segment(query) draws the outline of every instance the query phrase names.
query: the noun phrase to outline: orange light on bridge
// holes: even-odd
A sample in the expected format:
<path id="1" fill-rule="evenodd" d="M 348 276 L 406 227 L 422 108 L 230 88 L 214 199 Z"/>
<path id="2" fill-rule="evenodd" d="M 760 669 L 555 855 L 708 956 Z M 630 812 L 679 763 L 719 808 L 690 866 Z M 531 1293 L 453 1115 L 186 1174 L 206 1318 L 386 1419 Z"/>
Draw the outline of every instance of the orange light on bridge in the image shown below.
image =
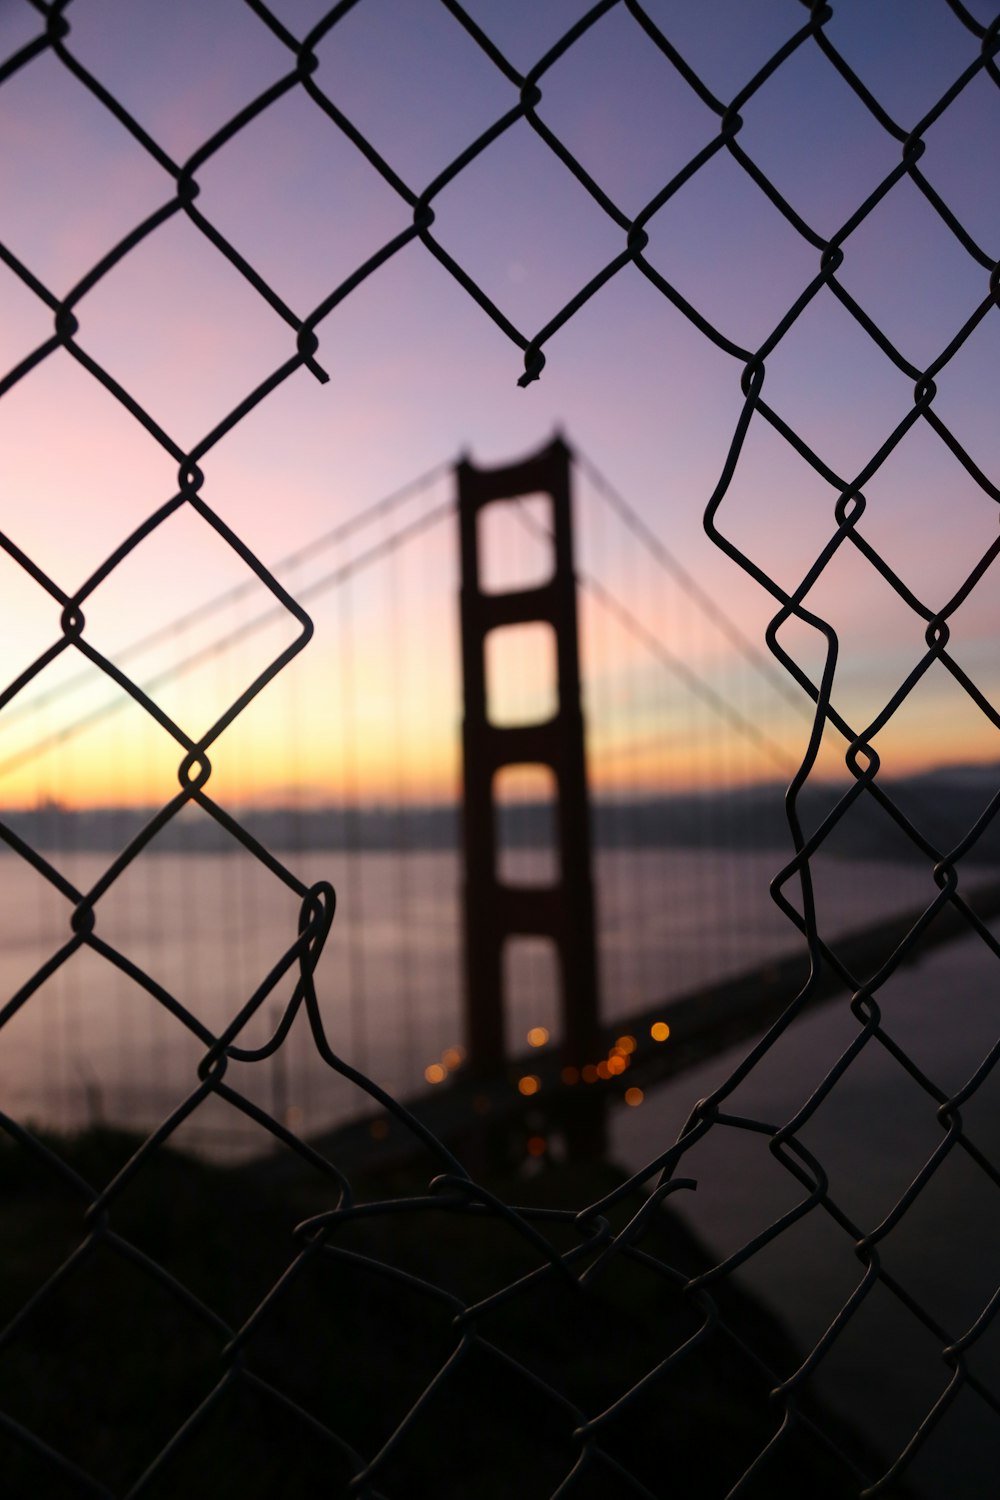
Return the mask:
<path id="1" fill-rule="evenodd" d="M 424 1075 L 427 1082 L 433 1084 L 437 1084 L 443 1081 L 446 1076 L 446 1070 L 441 1064 L 435 1063 L 425 1068 Z"/>
<path id="2" fill-rule="evenodd" d="M 441 1060 L 446 1069 L 452 1071 L 460 1067 L 464 1059 L 464 1053 L 462 1049 L 457 1047 L 449 1047 L 442 1054 Z"/>
<path id="3" fill-rule="evenodd" d="M 628 1088 L 625 1092 L 624 1098 L 627 1105 L 634 1107 L 641 1105 L 644 1099 L 644 1093 L 641 1088 L 633 1086 Z"/>
<path id="4" fill-rule="evenodd" d="M 618 1038 L 615 1045 L 615 1050 L 626 1056 L 631 1055 L 636 1049 L 637 1043 L 635 1037 L 631 1035 L 623 1035 Z"/>
<path id="5" fill-rule="evenodd" d="M 544 1155 L 546 1148 L 546 1139 L 541 1136 L 535 1135 L 528 1138 L 526 1145 L 527 1149 L 529 1155 L 536 1158 Z"/>
<path id="6" fill-rule="evenodd" d="M 536 1026 L 531 1028 L 527 1033 L 527 1040 L 529 1045 L 534 1048 L 540 1048 L 547 1044 L 550 1038 L 550 1034 L 547 1028 L 540 1026 Z"/>
<path id="7" fill-rule="evenodd" d="M 587 1064 L 582 1069 L 582 1076 L 584 1083 L 590 1084 L 596 1082 L 599 1076 L 597 1067 L 592 1064 Z"/>
<path id="8" fill-rule="evenodd" d="M 628 1065 L 627 1059 L 620 1054 L 616 1053 L 609 1057 L 606 1065 L 610 1076 L 617 1076 L 623 1073 Z"/>
<path id="9" fill-rule="evenodd" d="M 531 1096 L 538 1092 L 540 1088 L 540 1079 L 535 1075 L 525 1075 L 520 1078 L 517 1086 L 520 1093 L 524 1096 Z"/>
<path id="10" fill-rule="evenodd" d="M 670 1027 L 665 1021 L 657 1021 L 650 1026 L 650 1034 L 653 1040 L 657 1042 L 664 1042 L 670 1037 Z"/>
<path id="11" fill-rule="evenodd" d="M 561 1071 L 561 1079 L 564 1084 L 569 1085 L 574 1085 L 578 1083 L 580 1079 L 580 1073 L 579 1069 L 573 1066 L 566 1066 Z"/>
<path id="12" fill-rule="evenodd" d="M 611 1071 L 608 1063 L 605 1059 L 597 1064 L 597 1075 L 600 1079 L 605 1081 L 611 1077 Z"/>

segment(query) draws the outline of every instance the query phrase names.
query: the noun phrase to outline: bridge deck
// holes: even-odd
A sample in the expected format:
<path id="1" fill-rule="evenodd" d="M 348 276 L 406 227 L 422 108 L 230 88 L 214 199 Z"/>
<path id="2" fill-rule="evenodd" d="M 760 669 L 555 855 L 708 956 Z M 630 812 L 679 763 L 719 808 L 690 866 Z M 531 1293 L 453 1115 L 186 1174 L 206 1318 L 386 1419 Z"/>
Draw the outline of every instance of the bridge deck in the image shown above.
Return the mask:
<path id="1" fill-rule="evenodd" d="M 557 1048 L 535 1051 L 510 1059 L 506 1077 L 482 1082 L 457 1072 L 449 1081 L 404 1100 L 405 1107 L 443 1143 L 454 1146 L 491 1126 L 501 1130 L 535 1118 L 556 1125 L 569 1097 L 583 1092 L 610 1103 L 620 1101 L 627 1086 L 654 1087 L 729 1048 L 758 1037 L 776 1020 L 803 985 L 808 971 L 806 954 L 799 952 L 698 990 L 653 1005 L 604 1027 L 603 1042 L 607 1052 L 623 1034 L 636 1039 L 626 1073 L 603 1082 L 565 1084 Z M 313 1138 L 309 1144 L 350 1175 L 396 1169 L 425 1156 L 431 1166 L 431 1155 L 400 1120 L 378 1109 Z M 838 959 L 852 972 L 866 974 L 877 970 L 922 914 L 921 907 L 848 934 L 831 946 Z M 970 931 L 961 916 L 950 906 L 945 908 L 924 934 L 915 956 Z M 966 897 L 984 922 L 1000 915 L 1000 881 L 976 888 Z M 809 1002 L 810 1009 L 846 995 L 842 980 L 827 966 Z M 527 1074 L 538 1079 L 538 1091 L 526 1098 L 518 1091 L 517 1080 Z M 657 1043 L 650 1033 L 655 1021 L 669 1024 L 669 1040 Z"/>

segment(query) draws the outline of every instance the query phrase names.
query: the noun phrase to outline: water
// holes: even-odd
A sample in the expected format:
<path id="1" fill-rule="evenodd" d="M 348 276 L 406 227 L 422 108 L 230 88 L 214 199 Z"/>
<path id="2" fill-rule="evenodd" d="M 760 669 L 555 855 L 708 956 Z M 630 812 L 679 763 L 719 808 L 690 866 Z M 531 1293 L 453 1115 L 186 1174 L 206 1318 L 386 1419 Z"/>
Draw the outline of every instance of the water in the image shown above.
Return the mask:
<path id="1" fill-rule="evenodd" d="M 820 1364 L 813 1383 L 824 1399 L 858 1426 L 888 1460 L 899 1453 L 953 1378 L 940 1350 L 972 1326 L 1000 1286 L 1000 1193 L 993 1181 L 960 1150 L 953 1149 L 881 1246 L 882 1263 L 948 1333 L 944 1340 L 928 1331 L 881 1286 L 876 1287 Z M 830 1194 L 865 1234 L 880 1225 L 944 1140 L 935 1102 L 877 1041 L 864 1049 L 798 1136 L 828 1173 Z M 978 937 L 952 943 L 897 972 L 878 994 L 885 1028 L 922 1070 L 949 1094 L 959 1090 L 1000 1037 L 996 960 Z M 684 1158 L 677 1175 L 694 1176 L 699 1187 L 684 1197 L 683 1213 L 721 1262 L 805 1197 L 803 1189 L 771 1155 L 762 1136 L 724 1127 L 715 1129 Z M 851 1237 L 818 1208 L 787 1230 L 735 1273 L 783 1319 L 803 1352 L 811 1349 L 863 1277 Z M 857 1035 L 857 1025 L 844 1002 L 823 1009 L 790 1030 L 724 1105 L 728 1112 L 780 1125 L 793 1118 L 827 1069 Z M 931 1500 L 991 1500 L 996 1491 L 997 1416 L 967 1387 L 917 1455 L 907 1477 L 912 1493 Z M 649 1097 L 641 1110 L 621 1110 L 613 1116 L 612 1145 L 615 1158 L 636 1171 L 676 1138 L 692 1102 L 722 1084 L 743 1052 L 733 1050 Z M 990 1160 L 1000 1162 L 1000 1080 L 990 1076 L 961 1111 L 965 1132 Z M 991 1325 L 966 1356 L 971 1371 L 1000 1393 L 1000 1326 Z"/>
<path id="2" fill-rule="evenodd" d="M 304 883 L 331 878 L 338 892 L 337 916 L 316 978 L 330 1044 L 346 1059 L 397 1094 L 424 1086 L 424 1069 L 462 1041 L 460 868 L 451 851 L 320 853 L 287 856 Z M 85 947 L 54 973 L 3 1028 L 0 1075 L 7 1110 L 16 1117 L 72 1129 L 98 1117 L 146 1129 L 166 1116 L 193 1089 L 204 1044 L 132 979 Z M 771 955 L 799 947 L 799 936 L 768 899 L 767 882 L 782 860 L 778 854 L 650 850 L 602 852 L 596 861 L 603 1011 L 611 1019 L 758 964 Z M 144 853 L 98 902 L 96 933 L 153 978 L 217 1035 L 297 937 L 298 898 L 241 849 L 231 854 Z M 360 1111 L 366 1102 L 321 1062 L 301 1015 L 276 1061 L 232 1066 L 229 1079 L 255 1100 L 288 1113 L 294 1128 L 313 1132 Z M 13 995 L 68 938 L 69 904 L 20 859 L 0 858 L 0 908 L 5 912 L 0 991 Z M 863 925 L 873 915 L 931 898 L 930 877 L 913 869 L 828 860 L 817 865 L 821 912 L 832 933 Z M 552 954 L 544 940 L 523 939 L 509 945 L 507 1040 L 511 1050 L 522 1051 L 528 1027 L 544 1024 L 557 1040 L 560 1029 Z M 187 1142 L 219 1154 L 259 1148 L 259 1131 L 231 1108 L 209 1100 L 186 1129 Z M 241 1045 L 260 1045 L 270 1033 L 292 989 L 288 978 L 265 1000 L 240 1037 Z M 103 854 L 76 851 L 53 858 L 78 889 L 89 890 L 108 863 Z M 507 855 L 524 880 L 539 873 L 541 855 L 517 849 Z"/>

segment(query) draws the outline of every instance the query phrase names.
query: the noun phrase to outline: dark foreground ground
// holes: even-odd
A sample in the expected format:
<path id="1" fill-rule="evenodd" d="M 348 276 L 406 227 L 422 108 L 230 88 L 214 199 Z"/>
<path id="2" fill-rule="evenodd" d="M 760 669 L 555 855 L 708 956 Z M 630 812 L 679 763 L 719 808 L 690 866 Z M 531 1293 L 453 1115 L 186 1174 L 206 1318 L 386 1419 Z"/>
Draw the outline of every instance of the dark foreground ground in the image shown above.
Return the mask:
<path id="1" fill-rule="evenodd" d="M 17 1143 L 0 1146 L 0 1324 L 29 1309 L 0 1340 L 0 1495 L 6 1500 L 140 1494 L 150 1500 L 299 1500 L 353 1495 L 541 1500 L 557 1491 L 581 1453 L 576 1417 L 541 1381 L 590 1416 L 605 1410 L 705 1325 L 705 1309 L 681 1295 L 668 1266 L 688 1276 L 706 1265 L 702 1249 L 666 1207 L 640 1241 L 647 1260 L 620 1259 L 585 1292 L 569 1279 L 546 1272 L 474 1319 L 475 1335 L 433 1388 L 431 1383 L 462 1341 L 455 1315 L 545 1264 L 544 1252 L 495 1214 L 454 1204 L 446 1188 L 430 1208 L 422 1204 L 429 1176 L 354 1184 L 357 1202 L 395 1203 L 339 1223 L 278 1290 L 246 1339 L 240 1360 L 224 1354 L 229 1334 L 247 1323 L 308 1242 L 294 1227 L 337 1206 L 335 1184 L 319 1175 L 286 1178 L 209 1166 L 164 1150 L 154 1156 L 117 1200 L 73 1269 L 31 1308 L 32 1295 L 84 1240 L 86 1198 Z M 716 1309 L 737 1340 L 717 1326 L 634 1398 L 602 1431 L 601 1444 L 658 1498 L 721 1500 L 781 1425 L 781 1408 L 767 1396 L 773 1379 L 740 1349 L 741 1338 L 785 1377 L 801 1359 L 767 1311 L 724 1282 L 712 1291 Z M 739 1492 L 743 1500 L 824 1500 L 857 1495 L 861 1483 L 797 1424 Z M 491 1183 L 504 1201 L 575 1210 L 602 1197 L 622 1179 L 612 1168 L 598 1165 Z M 94 1188 L 107 1184 L 138 1143 L 116 1132 L 93 1131 L 51 1145 Z M 616 1469 L 598 1459 L 586 1462 L 559 1496 L 594 1500 L 639 1494 Z M 156 1260 L 222 1321 L 208 1321 L 128 1255 L 127 1245 Z M 424 1392 L 424 1401 L 368 1489 L 350 1480 L 402 1424 Z M 534 1222 L 558 1250 L 581 1244 L 578 1228 L 556 1218 Z M 94 1480 L 71 1472 L 15 1434 L 12 1423 L 28 1431 Z M 838 1436 L 864 1466 L 878 1462 L 842 1429 Z M 608 1219 L 620 1226 L 643 1201 L 633 1197 Z M 820 1408 L 803 1409 L 837 1432 Z"/>

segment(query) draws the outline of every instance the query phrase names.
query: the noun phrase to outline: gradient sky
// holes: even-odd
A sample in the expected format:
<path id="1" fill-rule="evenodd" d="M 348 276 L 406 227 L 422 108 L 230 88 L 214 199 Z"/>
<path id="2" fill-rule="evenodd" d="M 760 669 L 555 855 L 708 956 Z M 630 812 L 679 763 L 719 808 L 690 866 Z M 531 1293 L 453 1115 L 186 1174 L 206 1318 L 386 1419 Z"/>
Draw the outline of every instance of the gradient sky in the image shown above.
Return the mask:
<path id="1" fill-rule="evenodd" d="M 542 379 L 520 390 L 521 354 L 419 242 L 410 243 L 355 290 L 317 328 L 328 385 L 300 369 L 206 456 L 204 499 L 267 562 L 275 561 L 419 473 L 466 450 L 485 463 L 519 457 L 562 427 L 753 638 L 761 642 L 775 603 L 705 538 L 701 522 L 741 409 L 740 361 L 716 348 L 630 265 L 551 338 Z M 317 636 L 305 655 L 226 735 L 213 755 L 217 796 L 264 800 L 289 792 L 437 795 L 454 785 L 458 712 L 453 537 L 439 527 L 398 561 L 315 603 Z M 294 350 L 294 334 L 180 213 L 134 250 L 78 304 L 79 345 L 112 372 L 182 448 L 192 447 Z M 300 88 L 283 97 L 198 170 L 198 207 L 303 318 L 357 265 L 411 222 L 409 209 Z M 69 591 L 175 489 L 175 461 L 62 349 L 0 399 L 0 471 L 6 535 Z M 132 227 L 173 195 L 172 180 L 52 54 L 41 54 L 0 87 L 0 239 L 59 297 Z M 416 192 L 516 101 L 516 92 L 437 0 L 361 0 L 318 45 L 318 83 Z M 290 67 L 290 54 L 239 0 L 72 0 L 68 46 L 178 163 Z M 530 338 L 624 245 L 622 233 L 522 121 L 442 191 L 433 233 L 520 330 Z M 717 134 L 717 120 L 619 4 L 544 77 L 541 116 L 629 216 Z M 728 338 L 755 349 L 816 273 L 819 257 L 723 151 L 651 220 L 649 259 Z M 597 782 L 694 784 L 775 774 L 773 764 L 732 735 L 626 636 L 588 604 L 582 626 Z M 739 143 L 818 234 L 830 236 L 899 160 L 899 149 L 810 42 L 744 108 Z M 837 474 L 851 480 L 912 405 L 912 385 L 824 290 L 768 358 L 765 397 Z M 988 292 L 988 277 L 905 179 L 848 240 L 840 281 L 916 366 L 929 364 Z M 932 608 L 943 603 L 996 535 L 996 510 L 926 424 L 919 423 L 868 485 L 862 531 Z M 835 0 L 828 37 L 898 122 L 910 129 L 977 54 L 977 44 L 940 0 Z M 795 587 L 833 531 L 836 494 L 763 421 L 754 420 L 719 525 L 785 588 Z M 795 761 L 809 726 L 735 664 L 729 649 L 581 493 L 582 559 L 664 640 L 767 726 Z M 245 567 L 194 514 L 180 512 L 143 544 L 90 601 L 87 629 L 109 654 L 246 576 Z M 808 600 L 842 637 L 835 702 L 860 728 L 923 654 L 923 627 L 854 549 L 843 548 Z M 0 803 L 162 801 L 176 786 L 177 747 L 132 708 L 0 779 Z M 713 91 L 728 100 L 805 20 L 797 0 L 651 1 L 646 10 Z M 1000 241 L 995 172 L 1000 90 L 981 73 L 929 131 L 921 169 L 989 256 Z M 996 759 L 993 729 L 939 668 L 878 740 L 887 773 L 934 762 Z M 994 482 L 1000 473 L 996 402 L 1000 317 L 995 308 L 939 379 L 935 408 Z M 156 692 L 190 732 L 199 733 L 295 630 L 281 623 Z M 588 7 L 570 0 L 479 0 L 466 8 L 518 68 L 527 69 Z M 58 609 L 14 563 L 0 557 L 4 615 L 0 675 L 7 682 L 58 636 Z M 996 691 L 994 582 L 990 572 L 953 622 L 954 655 L 990 696 Z M 9 370 L 51 335 L 51 312 L 0 264 L 0 366 Z M 95 672 L 93 685 L 0 727 L 0 764 L 114 695 Z M 267 604 L 262 592 L 152 651 L 135 672 L 151 677 Z M 0 60 L 39 34 L 41 19 L 27 0 L 1 0 Z M 275 0 L 273 12 L 302 37 L 327 8 L 310 0 Z M 531 647 L 513 652 L 507 697 L 532 704 Z M 815 633 L 788 625 L 781 639 L 808 671 L 819 670 Z M 351 555 L 341 548 L 304 565 L 292 582 L 302 587 Z M 68 652 L 24 698 L 80 670 Z M 356 553 L 388 532 L 377 527 L 352 543 Z M 844 753 L 831 735 L 828 771 Z"/>

